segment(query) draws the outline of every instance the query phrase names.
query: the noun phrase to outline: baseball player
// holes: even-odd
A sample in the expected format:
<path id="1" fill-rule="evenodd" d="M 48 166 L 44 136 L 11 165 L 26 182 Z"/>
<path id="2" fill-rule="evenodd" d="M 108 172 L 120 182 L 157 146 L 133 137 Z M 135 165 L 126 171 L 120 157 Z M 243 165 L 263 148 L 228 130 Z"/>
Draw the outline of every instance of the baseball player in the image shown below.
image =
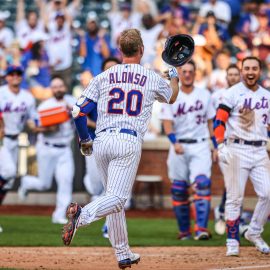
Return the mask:
<path id="1" fill-rule="evenodd" d="M 51 188 L 52 182 L 54 175 L 57 185 L 56 208 L 52 215 L 52 223 L 65 224 L 67 221 L 65 214 L 67 207 L 71 201 L 72 195 L 72 187 L 74 172 L 74 164 L 72 152 L 70 144 L 74 136 L 74 130 L 72 121 L 70 120 L 60 124 L 48 127 L 36 127 L 37 132 L 40 132 L 36 148 L 37 152 L 38 173 L 38 177 L 27 175 L 22 177 L 20 186 L 18 190 L 18 195 L 21 200 L 25 200 L 29 190 L 35 190 L 42 191 Z M 50 86 L 53 93 L 53 97 L 41 103 L 38 108 L 38 111 L 60 106 L 66 106 L 69 111 L 76 102 L 75 98 L 66 94 L 66 88 L 64 82 L 61 78 L 55 77 L 51 82 Z"/>
<path id="2" fill-rule="evenodd" d="M 6 77 L 7 84 L 1 87 L 0 88 L 0 110 L 3 126 L 1 133 L 2 133 L 0 138 L 3 137 L 3 144 L 0 148 L 0 160 L 6 162 L 0 162 L 0 204 L 2 203 L 8 190 L 12 188 L 17 172 L 18 150 L 18 134 L 22 131 L 26 124 L 27 120 L 31 119 L 35 119 L 36 115 L 35 106 L 35 101 L 31 94 L 24 89 L 21 89 L 20 85 L 22 81 L 23 69 L 21 66 L 9 66 L 6 71 Z"/>
<path id="3" fill-rule="evenodd" d="M 242 205 L 246 183 L 249 176 L 253 184 L 255 191 L 259 198 L 247 231 L 244 236 L 248 240 L 254 244 L 259 251 L 266 254 L 270 253 L 270 249 L 266 242 L 262 239 L 261 234 L 270 212 L 270 163 L 266 147 L 268 138 L 267 133 L 269 125 L 270 113 L 270 93 L 258 84 L 261 71 L 261 61 L 257 58 L 252 56 L 243 59 L 241 73 L 243 81 L 229 88 L 224 94 L 216 116 L 215 125 L 215 136 L 218 143 L 218 155 L 222 164 L 227 195 L 225 207 L 225 215 L 227 230 L 227 256 L 239 256 L 239 233 L 240 211 Z M 226 141 L 224 141 L 224 136 L 226 128 Z"/>
<path id="4" fill-rule="evenodd" d="M 224 189 L 220 205 L 219 206 L 215 208 L 215 213 L 214 211 L 215 217 L 215 232 L 220 235 L 222 235 L 225 233 L 226 227 L 225 219 L 224 215 L 225 209 L 226 193 L 226 189 Z M 240 69 L 234 64 L 230 64 L 226 71 L 226 78 L 229 88 L 236 84 L 240 82 L 241 78 L 240 73 Z M 214 106 L 217 111 L 218 107 L 222 101 L 222 97 L 223 95 L 226 91 L 226 89 L 221 90 L 223 89 L 217 91 L 212 94 L 212 99 Z M 221 164 L 219 164 L 221 169 L 222 172 L 222 169 Z"/>
<path id="5" fill-rule="evenodd" d="M 84 178 L 84 184 L 86 189 L 88 193 L 92 195 L 92 201 L 93 201 L 104 193 L 104 189 L 100 174 L 98 170 L 94 156 L 95 155 L 85 156 L 86 166 L 86 174 Z M 97 109 L 94 109 L 88 114 L 87 123 L 89 134 L 92 140 L 94 140 L 95 136 L 96 123 L 97 119 Z M 104 71 L 117 64 L 120 64 L 120 61 L 116 58 L 110 57 L 103 61 L 102 66 L 102 70 Z M 102 229 L 103 237 L 108 238 L 108 230 L 107 226 L 105 221 L 105 223 Z"/>
<path id="6" fill-rule="evenodd" d="M 173 207 L 179 227 L 179 239 L 184 240 L 191 238 L 189 188 L 191 187 L 195 192 L 194 201 L 196 215 L 195 234 L 194 240 L 204 240 L 209 239 L 210 235 L 207 229 L 208 220 L 210 211 L 211 181 L 211 164 L 212 166 L 211 152 L 209 144 L 209 135 L 213 135 L 213 119 L 215 115 L 215 110 L 212 104 L 211 96 L 208 90 L 194 87 L 194 83 L 196 72 L 196 68 L 195 63 L 191 60 L 178 69 L 181 86 L 176 102 L 172 105 L 163 104 L 161 118 L 163 122 L 164 129 L 171 143 L 167 162 L 169 178 L 172 182 L 171 191 L 172 195 Z M 214 137 L 211 137 L 215 145 Z M 215 149 L 215 156 L 217 154 Z"/>
<path id="7" fill-rule="evenodd" d="M 69 221 L 63 230 L 62 238 L 65 245 L 69 245 L 79 227 L 87 225 L 105 216 L 108 226 L 109 238 L 114 249 L 119 268 L 124 269 L 140 261 L 140 255 L 131 252 L 128 242 L 127 230 L 124 209 L 124 205 L 131 192 L 141 156 L 142 139 L 147 129 L 147 124 L 150 120 L 153 102 L 157 99 L 161 102 L 173 103 L 179 91 L 177 73 L 171 70 L 170 74 L 172 78 L 169 86 L 164 79 L 154 72 L 139 65 L 144 49 L 140 33 L 137 29 L 130 29 L 122 32 L 119 39 L 119 45 L 123 60 L 123 64 L 114 66 L 94 78 L 75 105 L 72 112 L 81 141 L 81 152 L 85 155 L 91 154 L 91 142 L 86 125 L 86 116 L 97 104 L 98 116 L 96 130 L 96 137 L 93 144 L 93 151 L 105 190 L 105 194 L 82 208 L 76 203 L 71 203 L 67 211 Z"/>

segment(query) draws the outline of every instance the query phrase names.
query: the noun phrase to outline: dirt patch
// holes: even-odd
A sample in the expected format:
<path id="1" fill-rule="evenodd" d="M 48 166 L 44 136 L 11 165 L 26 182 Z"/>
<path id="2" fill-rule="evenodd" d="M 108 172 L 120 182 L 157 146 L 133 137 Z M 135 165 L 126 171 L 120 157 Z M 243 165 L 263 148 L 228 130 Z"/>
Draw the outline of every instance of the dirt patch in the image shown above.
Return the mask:
<path id="1" fill-rule="evenodd" d="M 210 269 L 214 270 L 221 269 L 240 269 L 270 269 L 270 265 L 269 256 L 263 255 L 256 251 L 254 247 L 241 247 L 241 257 L 225 257 L 225 247 L 147 247 L 145 248 L 133 248 L 134 252 L 140 253 L 141 257 L 141 262 L 137 265 L 131 267 L 135 270 L 146 270 L 150 269 L 161 270 L 183 270 L 188 269 L 201 270 Z M 3 247 L 0 251 L 1 256 L 0 267 L 10 267 L 22 269 L 42 269 L 89 270 L 111 270 L 118 269 L 116 260 L 115 260 L 112 248 L 74 248 L 60 247 L 56 248 L 52 247 L 27 247 L 19 248 Z"/>

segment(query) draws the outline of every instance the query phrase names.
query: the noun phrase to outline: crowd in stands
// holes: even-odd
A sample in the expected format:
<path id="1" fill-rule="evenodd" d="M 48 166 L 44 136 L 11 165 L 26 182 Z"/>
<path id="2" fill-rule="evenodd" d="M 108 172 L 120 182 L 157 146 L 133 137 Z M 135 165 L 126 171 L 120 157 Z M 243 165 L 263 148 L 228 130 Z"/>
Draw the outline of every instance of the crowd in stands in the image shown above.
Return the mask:
<path id="1" fill-rule="evenodd" d="M 103 60 L 109 57 L 120 57 L 117 44 L 119 35 L 126 28 L 137 28 L 141 31 L 145 47 L 145 53 L 141 64 L 160 72 L 164 71 L 167 67 L 160 57 L 167 37 L 180 33 L 189 34 L 193 36 L 196 45 L 194 57 L 197 67 L 197 73 L 196 84 L 213 92 L 226 87 L 225 71 L 230 63 L 239 63 L 244 56 L 251 55 L 258 56 L 264 64 L 261 84 L 270 91 L 270 0 L 246 0 L 169 0 L 165 1 L 145 0 L 120 1 L 114 0 L 108 1 L 58 0 L 19 0 L 6 2 L 0 13 L 0 66 L 1 84 L 5 84 L 4 77 L 6 67 L 11 64 L 21 64 L 25 70 L 23 82 L 23 87 L 34 95 L 37 100 L 43 100 L 51 96 L 51 92 L 49 88 L 51 78 L 56 75 L 62 77 L 69 90 L 77 97 L 92 77 L 100 73 Z M 16 20 L 11 21 L 15 16 L 8 8 L 8 3 L 16 3 Z"/>

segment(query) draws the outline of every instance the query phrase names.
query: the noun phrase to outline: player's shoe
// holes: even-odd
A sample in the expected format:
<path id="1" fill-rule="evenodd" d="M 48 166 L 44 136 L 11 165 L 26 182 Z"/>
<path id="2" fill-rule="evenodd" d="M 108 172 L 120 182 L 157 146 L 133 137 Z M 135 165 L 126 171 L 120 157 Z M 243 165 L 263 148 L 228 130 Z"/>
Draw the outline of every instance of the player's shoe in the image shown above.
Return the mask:
<path id="1" fill-rule="evenodd" d="M 106 224 L 104 224 L 102 228 L 102 231 L 103 237 L 108 239 L 109 237 L 108 232 L 108 228 Z"/>
<path id="2" fill-rule="evenodd" d="M 248 229 L 249 225 L 240 223 L 239 226 L 239 232 L 241 236 L 241 237 L 245 237 L 244 236 Z"/>
<path id="3" fill-rule="evenodd" d="M 207 231 L 197 231 L 196 233 L 196 237 L 195 235 L 194 240 L 209 240 L 211 237 L 210 233 Z"/>
<path id="4" fill-rule="evenodd" d="M 179 234 L 177 238 L 177 239 L 185 241 L 183 240 L 190 240 L 191 238 L 191 234 L 188 232 L 179 232 Z"/>
<path id="5" fill-rule="evenodd" d="M 270 253 L 270 249 L 267 243 L 262 239 L 261 235 L 251 235 L 253 234 L 249 233 L 249 230 L 248 229 L 244 235 L 245 238 L 249 241 L 255 245 L 256 249 L 260 251 L 260 252 L 264 254 L 268 254 Z"/>
<path id="6" fill-rule="evenodd" d="M 224 213 L 222 213 L 219 211 L 219 207 L 216 207 L 214 210 L 215 224 L 214 228 L 216 233 L 219 235 L 224 235 L 226 231 L 226 223 L 224 217 Z"/>
<path id="7" fill-rule="evenodd" d="M 237 256 L 235 257 L 239 256 L 239 242 L 235 239 L 227 239 L 226 243 L 227 249 L 226 256 Z"/>
<path id="8" fill-rule="evenodd" d="M 120 269 L 131 268 L 131 265 L 134 264 L 138 264 L 140 260 L 140 255 L 136 253 L 133 253 L 131 257 L 120 261 L 119 260 L 118 265 Z"/>
<path id="9" fill-rule="evenodd" d="M 76 203 L 71 203 L 68 208 L 66 214 L 66 215 L 68 219 L 68 223 L 63 227 L 62 238 L 64 245 L 70 245 L 75 235 L 77 228 L 79 218 L 81 211 L 81 206 L 80 206 Z"/>
<path id="10" fill-rule="evenodd" d="M 52 223 L 55 224 L 61 224 L 62 225 L 67 224 L 68 220 L 65 218 L 52 218 Z"/>
<path id="11" fill-rule="evenodd" d="M 18 189 L 18 197 L 20 202 L 24 202 L 26 200 L 27 196 L 27 190 L 22 186 L 24 185 L 20 185 Z"/>

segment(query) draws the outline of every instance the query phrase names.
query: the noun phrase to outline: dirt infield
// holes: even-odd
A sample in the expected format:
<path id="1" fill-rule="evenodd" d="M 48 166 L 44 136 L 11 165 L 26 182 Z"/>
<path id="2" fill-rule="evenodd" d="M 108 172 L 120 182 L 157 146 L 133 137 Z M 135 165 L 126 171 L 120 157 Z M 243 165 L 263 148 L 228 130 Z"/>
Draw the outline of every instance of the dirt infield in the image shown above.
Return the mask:
<path id="1" fill-rule="evenodd" d="M 256 251 L 254 247 L 245 247 L 241 248 L 241 257 L 225 257 L 225 247 L 160 247 L 152 248 L 148 247 L 146 248 L 134 248 L 133 251 L 141 254 L 141 262 L 137 265 L 132 266 L 132 270 L 146 270 L 150 269 L 161 270 L 173 270 L 198 269 L 202 270 L 209 269 L 213 270 L 222 269 L 234 270 L 247 269 L 270 269 L 270 256 L 263 255 Z M 112 248 L 74 248 L 60 247 L 56 248 L 50 247 L 27 247 L 19 248 L 1 247 L 0 252 L 1 256 L 0 267 L 16 268 L 21 269 L 38 269 L 77 270 L 111 270 L 118 269 L 114 256 Z"/>

